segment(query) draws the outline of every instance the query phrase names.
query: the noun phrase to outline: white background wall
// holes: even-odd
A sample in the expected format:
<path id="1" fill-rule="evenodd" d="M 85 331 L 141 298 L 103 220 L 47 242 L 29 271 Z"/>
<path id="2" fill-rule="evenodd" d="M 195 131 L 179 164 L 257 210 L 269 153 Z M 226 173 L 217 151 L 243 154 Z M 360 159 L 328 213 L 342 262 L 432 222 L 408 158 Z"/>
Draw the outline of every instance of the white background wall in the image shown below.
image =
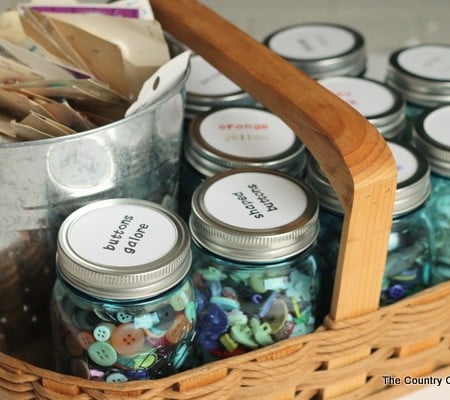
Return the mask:
<path id="1" fill-rule="evenodd" d="M 368 49 L 372 52 L 387 52 L 399 46 L 421 42 L 437 42 L 450 43 L 450 0 L 444 0 L 285 0 L 268 1 L 264 0 L 202 0 L 203 3 L 216 11 L 259 40 L 272 31 L 287 25 L 305 22 L 330 22 L 339 23 L 351 26 L 362 33 L 365 37 Z"/>
<path id="2" fill-rule="evenodd" d="M 287 25 L 305 22 L 332 22 L 344 24 L 351 26 L 362 33 L 366 40 L 368 51 L 376 53 L 385 53 L 405 44 L 413 44 L 419 42 L 437 42 L 450 43 L 450 0 L 444 0 L 272 0 L 199 0 L 204 4 L 216 11 L 259 40 L 272 31 Z M 4 10 L 26 0 L 0 0 L 0 11 Z M 62 0 L 54 0 L 55 5 Z M 93 0 L 99 2 L 106 2 L 106 0 Z"/>

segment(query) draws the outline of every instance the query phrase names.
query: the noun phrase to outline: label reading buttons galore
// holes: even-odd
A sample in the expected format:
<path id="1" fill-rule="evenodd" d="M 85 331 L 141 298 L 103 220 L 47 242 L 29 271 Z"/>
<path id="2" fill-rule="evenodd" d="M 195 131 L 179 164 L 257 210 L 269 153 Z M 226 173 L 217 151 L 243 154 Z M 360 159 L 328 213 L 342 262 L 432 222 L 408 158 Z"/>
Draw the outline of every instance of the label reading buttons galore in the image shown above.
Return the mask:
<path id="1" fill-rule="evenodd" d="M 100 265 L 122 266 L 141 265 L 160 259 L 172 249 L 176 241 L 177 232 L 173 222 L 169 220 L 167 216 L 148 208 L 131 205 L 117 205 L 113 207 L 96 209 L 87 214 L 83 215 L 74 222 L 67 233 L 69 242 L 74 252 L 79 256 L 89 262 Z"/>
<path id="2" fill-rule="evenodd" d="M 269 112 L 250 108 L 226 108 L 228 109 L 219 110 L 211 114 L 204 119 L 200 126 L 200 135 L 210 146 L 224 153 L 239 157 L 259 159 L 264 158 L 273 157 L 286 151 L 292 146 L 295 140 L 295 134 L 281 119 Z"/>
<path id="3" fill-rule="evenodd" d="M 254 172 L 243 172 L 238 174 L 229 175 L 211 185 L 206 192 L 204 197 L 205 207 L 212 216 L 227 224 L 237 227 L 251 229 L 265 229 L 276 228 L 290 223 L 302 215 L 306 209 L 307 203 L 306 195 L 301 187 L 291 180 L 275 174 Z"/>

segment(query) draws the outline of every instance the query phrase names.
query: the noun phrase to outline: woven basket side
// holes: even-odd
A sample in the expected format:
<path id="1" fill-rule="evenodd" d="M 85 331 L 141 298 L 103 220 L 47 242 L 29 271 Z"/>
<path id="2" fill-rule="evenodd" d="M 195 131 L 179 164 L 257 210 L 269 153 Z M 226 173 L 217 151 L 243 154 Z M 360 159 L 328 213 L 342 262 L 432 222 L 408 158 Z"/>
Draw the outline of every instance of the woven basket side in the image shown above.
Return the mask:
<path id="1" fill-rule="evenodd" d="M 370 314 L 349 320 L 337 322 L 327 318 L 322 326 L 313 334 L 292 338 L 261 349 L 216 362 L 163 379 L 115 384 L 91 381 L 59 374 L 21 361 L 13 357 L 0 353 L 0 393 L 4 399 L 36 399 L 62 400 L 66 398 L 89 400 L 109 400 L 121 398 L 171 400 L 215 400 L 219 399 L 252 400 L 267 400 L 314 399 L 331 385 L 363 372 L 367 375 L 366 383 L 345 395 L 335 399 L 392 398 L 388 393 L 412 390 L 418 388 L 410 385 L 404 388 L 386 385 L 383 378 L 387 375 L 403 378 L 407 376 L 436 376 L 437 371 L 446 371 L 450 366 L 450 314 L 444 312 L 450 301 L 450 282 L 434 287 Z M 355 352 L 368 346 L 371 350 L 368 356 L 337 368 L 327 369 L 327 364 L 333 360 Z M 419 346 L 417 351 L 402 354 L 402 347 L 410 347 L 416 343 L 427 343 L 429 346 Z M 422 319 L 418 323 L 417 315 Z"/>

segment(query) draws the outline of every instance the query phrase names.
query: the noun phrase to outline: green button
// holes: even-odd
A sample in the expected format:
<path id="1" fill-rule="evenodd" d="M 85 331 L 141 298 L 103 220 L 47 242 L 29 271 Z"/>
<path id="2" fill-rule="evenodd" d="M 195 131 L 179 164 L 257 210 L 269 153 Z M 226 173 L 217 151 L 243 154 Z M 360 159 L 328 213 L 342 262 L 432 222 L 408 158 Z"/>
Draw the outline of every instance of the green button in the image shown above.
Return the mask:
<path id="1" fill-rule="evenodd" d="M 152 353 L 143 353 L 138 355 L 133 358 L 134 367 L 137 368 L 148 368 L 155 364 L 158 359 L 157 355 L 155 353 L 151 352 Z"/>
<path id="2" fill-rule="evenodd" d="M 91 360 L 95 363 L 101 366 L 110 366 L 114 364 L 117 360 L 117 353 L 115 349 L 107 342 L 95 342 L 88 348 L 88 354 Z"/>

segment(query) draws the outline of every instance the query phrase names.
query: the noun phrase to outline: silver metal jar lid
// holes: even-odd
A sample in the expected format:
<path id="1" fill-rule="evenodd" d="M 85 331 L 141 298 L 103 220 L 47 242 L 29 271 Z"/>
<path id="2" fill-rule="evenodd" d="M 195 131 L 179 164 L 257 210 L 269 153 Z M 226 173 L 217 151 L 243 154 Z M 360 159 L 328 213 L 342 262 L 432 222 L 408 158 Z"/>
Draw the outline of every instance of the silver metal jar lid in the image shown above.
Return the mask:
<path id="1" fill-rule="evenodd" d="M 293 174 L 299 176 L 306 166 L 306 149 L 304 145 L 295 134 L 279 117 L 268 111 L 253 107 L 228 107 L 213 110 L 194 119 L 190 122 L 188 135 L 184 143 L 184 155 L 192 167 L 208 178 L 217 173 L 231 169 L 249 167 L 263 167 Z"/>
<path id="2" fill-rule="evenodd" d="M 444 105 L 422 113 L 415 121 L 413 127 L 413 139 L 415 147 L 424 154 L 428 161 L 432 172 L 446 177 L 450 177 L 450 105 Z"/>
<path id="3" fill-rule="evenodd" d="M 189 222 L 193 239 L 204 248 L 217 255 L 230 259 L 243 262 L 273 262 L 282 260 L 300 253 L 312 246 L 317 236 L 319 228 L 318 217 L 318 203 L 314 194 L 305 184 L 286 174 L 261 168 L 247 168 L 224 172 L 206 180 L 195 190 L 192 201 L 192 211 Z"/>
<path id="4" fill-rule="evenodd" d="M 201 113 L 206 112 L 214 107 L 221 107 L 229 105 L 253 105 L 257 102 L 246 92 L 199 55 L 195 54 L 190 57 L 190 71 L 189 76 L 186 82 L 186 102 L 185 106 L 187 117 L 192 118 Z"/>
<path id="5" fill-rule="evenodd" d="M 398 49 L 390 55 L 386 78 L 386 84 L 399 92 L 405 100 L 413 104 L 425 107 L 433 107 L 450 102 L 450 45 L 438 44 L 424 44 Z"/>
<path id="6" fill-rule="evenodd" d="M 383 83 L 376 80 L 360 77 L 339 76 L 341 77 L 334 77 L 324 78 L 318 81 L 319 83 L 351 105 L 371 123 L 375 126 L 381 135 L 388 139 L 394 139 L 402 135 L 406 125 L 405 110 L 405 104 L 403 98 L 395 91 Z"/>
<path id="7" fill-rule="evenodd" d="M 317 79 L 329 76 L 344 75 L 357 76 L 362 74 L 365 70 L 367 61 L 364 38 L 359 32 L 346 26 L 327 23 L 306 23 L 285 27 L 270 34 L 262 41 L 265 45 L 312 77 Z"/>
<path id="8" fill-rule="evenodd" d="M 171 288 L 183 279 L 188 273 L 191 263 L 190 236 L 187 226 L 179 217 L 158 204 L 136 199 L 111 199 L 94 202 L 80 208 L 69 215 L 61 225 L 58 236 L 57 257 L 57 270 L 61 277 L 75 288 L 93 297 L 114 300 L 136 300 L 151 298 Z"/>
<path id="9" fill-rule="evenodd" d="M 427 160 L 413 147 L 392 142 L 388 142 L 389 147 L 393 155 L 397 165 L 397 182 L 396 193 L 394 203 L 393 217 L 398 217 L 407 213 L 421 206 L 429 197 L 431 188 L 430 183 L 430 169 Z M 305 181 L 313 190 L 316 194 L 322 207 L 338 214 L 343 214 L 343 210 L 341 206 L 335 191 L 328 181 L 318 164 L 311 156 L 308 161 Z"/>

